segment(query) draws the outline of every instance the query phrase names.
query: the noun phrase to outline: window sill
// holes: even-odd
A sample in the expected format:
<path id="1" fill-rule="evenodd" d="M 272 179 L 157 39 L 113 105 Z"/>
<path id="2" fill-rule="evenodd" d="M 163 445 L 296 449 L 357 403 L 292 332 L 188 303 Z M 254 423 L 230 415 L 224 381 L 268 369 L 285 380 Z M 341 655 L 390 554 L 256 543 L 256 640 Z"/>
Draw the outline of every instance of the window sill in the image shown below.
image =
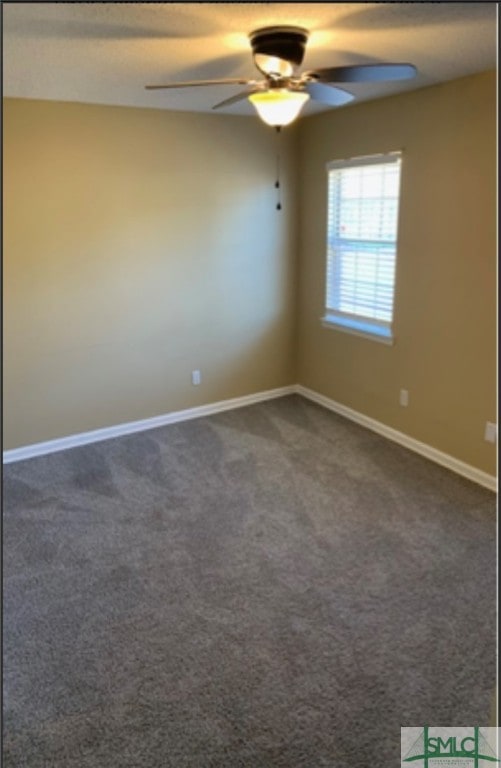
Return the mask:
<path id="1" fill-rule="evenodd" d="M 370 321 L 365 322 L 348 318 L 342 318 L 326 315 L 321 318 L 321 322 L 322 326 L 331 330 L 339 331 L 364 338 L 391 346 L 395 343 L 390 330 L 371 324 Z"/>

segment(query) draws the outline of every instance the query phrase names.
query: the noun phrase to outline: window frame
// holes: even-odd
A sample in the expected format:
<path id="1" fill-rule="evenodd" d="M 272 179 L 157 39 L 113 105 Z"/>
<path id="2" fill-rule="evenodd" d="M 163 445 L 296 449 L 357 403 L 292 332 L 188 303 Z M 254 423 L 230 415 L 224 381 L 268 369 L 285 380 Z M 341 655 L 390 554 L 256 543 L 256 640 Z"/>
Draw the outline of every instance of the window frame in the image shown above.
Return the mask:
<path id="1" fill-rule="evenodd" d="M 394 333 L 393 329 L 399 233 L 403 150 L 396 150 L 388 152 L 335 160 L 326 163 L 327 179 L 327 209 L 326 248 L 324 304 L 324 314 L 320 319 L 323 327 L 359 336 L 389 345 L 394 345 Z M 391 303 L 391 317 L 389 321 L 376 319 L 368 316 L 358 315 L 328 306 L 328 298 L 331 293 L 329 289 L 329 252 L 333 235 L 329 228 L 329 221 L 331 209 L 330 184 L 330 172 L 334 170 L 385 164 L 391 164 L 395 162 L 399 163 L 399 169 L 395 239 L 379 242 L 388 244 L 395 250 Z M 372 242 L 365 239 L 366 243 Z"/>

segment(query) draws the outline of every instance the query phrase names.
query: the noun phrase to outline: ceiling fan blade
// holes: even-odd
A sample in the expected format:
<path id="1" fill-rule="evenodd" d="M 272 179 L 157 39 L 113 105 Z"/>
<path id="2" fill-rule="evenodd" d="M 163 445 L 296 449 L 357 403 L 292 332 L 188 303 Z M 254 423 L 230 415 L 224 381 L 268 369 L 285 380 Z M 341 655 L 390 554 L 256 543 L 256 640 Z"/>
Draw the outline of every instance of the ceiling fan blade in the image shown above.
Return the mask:
<path id="1" fill-rule="evenodd" d="M 256 89 L 252 90 L 249 90 L 235 95 L 220 102 L 212 107 L 213 111 L 214 110 L 224 107 L 242 100 L 246 98 L 253 93 L 256 92 Z"/>
<path id="2" fill-rule="evenodd" d="M 304 89 L 310 96 L 313 100 L 333 106 L 340 106 L 354 100 L 354 95 L 342 89 L 326 84 L 319 82 L 310 81 L 304 84 Z"/>
<path id="3" fill-rule="evenodd" d="M 195 81 L 188 81 L 163 85 L 146 85 L 145 88 L 149 90 L 158 89 L 170 89 L 190 87 L 221 85 L 238 85 L 252 84 L 256 81 L 240 78 L 230 78 L 226 79 L 203 80 Z"/>
<path id="4" fill-rule="evenodd" d="M 325 83 L 336 82 L 349 83 L 347 82 L 356 83 L 399 80 L 410 79 L 416 76 L 417 70 L 412 64 L 404 63 L 395 64 L 389 63 L 383 64 L 376 64 L 345 66 L 320 69 L 306 73 L 306 75 Z"/>

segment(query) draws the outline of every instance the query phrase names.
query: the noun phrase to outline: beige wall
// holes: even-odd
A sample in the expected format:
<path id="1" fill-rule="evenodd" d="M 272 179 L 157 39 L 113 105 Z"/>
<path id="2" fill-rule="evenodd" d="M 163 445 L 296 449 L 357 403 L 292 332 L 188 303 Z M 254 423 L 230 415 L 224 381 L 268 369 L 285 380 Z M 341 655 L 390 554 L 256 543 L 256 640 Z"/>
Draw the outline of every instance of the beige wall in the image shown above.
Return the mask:
<path id="1" fill-rule="evenodd" d="M 496 130 L 495 73 L 488 73 L 311 117 L 302 122 L 300 134 L 300 289 L 298 382 L 489 473 L 495 474 L 495 446 L 484 441 L 485 421 L 496 421 Z M 396 341 L 393 347 L 321 327 L 319 319 L 323 311 L 326 226 L 326 164 L 329 160 L 403 149 L 399 244 L 394 321 Z M 399 388 L 409 389 L 410 404 L 406 409 L 398 405 Z"/>
<path id="2" fill-rule="evenodd" d="M 495 447 L 482 439 L 486 420 L 496 421 L 496 235 L 495 74 L 488 73 L 307 118 L 282 133 L 284 210 L 275 211 L 275 134 L 256 119 L 11 99 L 4 102 L 4 445 L 7 449 L 297 382 L 494 475 Z M 323 310 L 326 219 L 326 162 L 334 159 L 403 148 L 402 192 L 393 347 L 321 327 L 319 320 Z M 409 408 L 397 405 L 400 387 L 410 390 Z M 190 371 L 201 368 L 202 386 L 191 386 Z"/>
<path id="3" fill-rule="evenodd" d="M 275 211 L 276 135 L 257 119 L 37 101 L 6 99 L 4 109 L 4 449 L 11 448 L 290 384 L 294 382 L 293 359 L 295 292 L 296 128 L 283 133 L 283 211 Z M 202 373 L 202 386 L 192 387 L 189 373 L 198 367 Z"/>

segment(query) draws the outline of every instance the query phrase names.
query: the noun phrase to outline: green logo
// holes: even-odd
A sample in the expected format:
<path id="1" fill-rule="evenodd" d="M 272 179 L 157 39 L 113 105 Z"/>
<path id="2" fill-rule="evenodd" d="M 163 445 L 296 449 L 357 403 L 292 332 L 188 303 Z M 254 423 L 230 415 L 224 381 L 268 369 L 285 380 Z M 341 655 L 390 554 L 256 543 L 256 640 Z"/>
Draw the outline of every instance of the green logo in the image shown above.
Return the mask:
<path id="1" fill-rule="evenodd" d="M 415 740 L 402 757 L 402 764 L 415 763 L 415 767 L 430 768 L 441 766 L 448 768 L 455 766 L 463 768 L 480 768 L 484 760 L 495 764 L 500 762 L 496 755 L 496 748 L 491 745 L 480 727 L 466 728 L 431 728 L 425 725 Z M 402 727 L 402 732 L 410 730 Z M 499 729 L 488 729 L 495 732 Z"/>

